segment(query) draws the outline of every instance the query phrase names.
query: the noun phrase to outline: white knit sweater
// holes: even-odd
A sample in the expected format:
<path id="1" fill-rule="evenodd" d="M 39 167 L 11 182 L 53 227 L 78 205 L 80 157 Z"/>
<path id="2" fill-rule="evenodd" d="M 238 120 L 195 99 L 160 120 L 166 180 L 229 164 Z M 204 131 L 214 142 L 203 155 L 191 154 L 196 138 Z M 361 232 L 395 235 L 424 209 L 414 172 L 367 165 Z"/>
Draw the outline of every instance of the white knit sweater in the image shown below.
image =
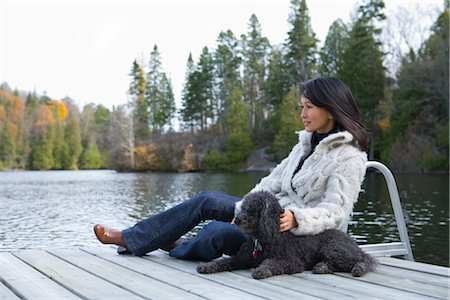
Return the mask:
<path id="1" fill-rule="evenodd" d="M 304 235 L 317 234 L 328 229 L 343 229 L 343 226 L 352 214 L 353 205 L 357 201 L 363 179 L 366 171 L 365 166 L 367 159 L 366 153 L 359 150 L 353 137 L 349 132 L 345 131 L 334 133 L 323 139 L 316 147 L 312 155 L 306 159 L 300 171 L 292 177 L 301 159 L 310 152 L 312 134 L 305 131 L 299 131 L 299 142 L 292 150 L 288 157 L 283 160 L 268 176 L 263 178 L 250 192 L 265 190 L 274 194 L 278 197 L 282 208 L 290 210 L 294 213 L 298 226 L 290 231 L 296 235 Z"/>

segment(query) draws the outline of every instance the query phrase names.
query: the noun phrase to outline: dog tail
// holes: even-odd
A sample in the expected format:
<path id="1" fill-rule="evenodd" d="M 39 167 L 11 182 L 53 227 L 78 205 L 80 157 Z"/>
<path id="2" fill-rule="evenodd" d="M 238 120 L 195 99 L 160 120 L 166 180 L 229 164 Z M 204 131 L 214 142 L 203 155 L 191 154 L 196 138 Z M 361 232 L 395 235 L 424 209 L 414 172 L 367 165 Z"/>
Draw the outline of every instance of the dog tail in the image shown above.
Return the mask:
<path id="1" fill-rule="evenodd" d="M 378 262 L 370 255 L 364 252 L 362 261 L 359 262 L 354 265 L 351 271 L 352 275 L 355 277 L 360 277 L 371 271 L 375 270 L 375 269 L 378 264 Z"/>

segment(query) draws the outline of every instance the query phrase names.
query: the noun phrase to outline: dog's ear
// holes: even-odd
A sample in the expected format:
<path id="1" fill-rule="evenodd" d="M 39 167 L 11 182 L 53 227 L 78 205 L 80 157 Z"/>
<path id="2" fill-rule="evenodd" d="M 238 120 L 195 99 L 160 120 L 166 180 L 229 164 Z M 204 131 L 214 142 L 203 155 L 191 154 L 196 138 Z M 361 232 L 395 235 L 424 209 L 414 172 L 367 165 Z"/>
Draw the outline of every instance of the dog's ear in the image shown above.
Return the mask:
<path id="1" fill-rule="evenodd" d="M 279 234 L 280 218 L 280 213 L 279 206 L 278 202 L 273 202 L 266 198 L 264 202 L 264 206 L 261 212 L 259 227 L 260 234 L 264 239 L 271 240 Z"/>

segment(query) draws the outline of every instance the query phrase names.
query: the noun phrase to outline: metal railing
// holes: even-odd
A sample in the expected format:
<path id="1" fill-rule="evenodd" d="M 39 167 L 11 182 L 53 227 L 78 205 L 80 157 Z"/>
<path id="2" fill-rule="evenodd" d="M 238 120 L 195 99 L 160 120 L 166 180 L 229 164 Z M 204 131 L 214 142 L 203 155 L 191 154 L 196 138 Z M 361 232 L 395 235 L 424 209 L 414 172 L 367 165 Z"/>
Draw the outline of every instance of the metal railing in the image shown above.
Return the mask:
<path id="1" fill-rule="evenodd" d="M 381 172 L 384 177 L 385 178 L 389 193 L 400 238 L 400 242 L 383 243 L 363 245 L 359 246 L 365 251 L 375 256 L 392 256 L 403 255 L 407 260 L 414 261 L 414 259 L 410 243 L 401 205 L 397 187 L 393 174 L 385 165 L 379 162 L 371 161 L 366 162 L 366 169 L 374 168 Z"/>

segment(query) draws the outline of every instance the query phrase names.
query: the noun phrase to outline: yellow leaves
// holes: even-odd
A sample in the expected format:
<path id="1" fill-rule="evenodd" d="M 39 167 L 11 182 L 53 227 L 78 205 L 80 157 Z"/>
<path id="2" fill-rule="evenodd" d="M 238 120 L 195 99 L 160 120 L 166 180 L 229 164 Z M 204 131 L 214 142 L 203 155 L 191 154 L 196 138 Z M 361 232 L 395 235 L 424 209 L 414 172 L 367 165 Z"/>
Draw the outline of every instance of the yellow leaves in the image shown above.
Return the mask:
<path id="1" fill-rule="evenodd" d="M 159 158 L 156 152 L 157 148 L 155 144 L 150 144 L 143 146 L 133 148 L 134 153 L 135 169 L 139 171 L 148 170 L 157 170 L 161 163 Z"/>
<path id="2" fill-rule="evenodd" d="M 52 104 L 52 106 L 60 120 L 63 121 L 66 119 L 68 111 L 67 106 L 61 101 L 53 101 Z"/>
<path id="3" fill-rule="evenodd" d="M 377 125 L 378 123 L 378 126 L 381 130 L 383 132 L 387 132 L 390 127 L 390 119 L 389 117 L 385 117 L 385 118 L 378 120 Z"/>
<path id="4" fill-rule="evenodd" d="M 62 101 L 53 100 L 47 105 L 40 105 L 37 109 L 35 113 L 36 119 L 35 126 L 39 127 L 43 127 L 49 125 L 53 125 L 56 121 L 56 117 L 61 121 L 65 120 L 68 114 L 68 110 L 66 106 Z"/>
<path id="5" fill-rule="evenodd" d="M 0 123 L 3 123 L 6 119 L 6 112 L 4 106 L 0 105 Z"/>
<path id="6" fill-rule="evenodd" d="M 184 154 L 183 159 L 181 163 L 181 167 L 183 171 L 191 172 L 197 170 L 195 156 L 193 152 L 193 144 L 191 143 L 189 143 L 186 147 L 184 151 Z"/>
<path id="7" fill-rule="evenodd" d="M 67 117 L 68 111 L 68 110 L 64 102 L 55 100 L 53 100 L 50 105 L 51 109 L 55 112 L 57 117 L 62 121 Z"/>

